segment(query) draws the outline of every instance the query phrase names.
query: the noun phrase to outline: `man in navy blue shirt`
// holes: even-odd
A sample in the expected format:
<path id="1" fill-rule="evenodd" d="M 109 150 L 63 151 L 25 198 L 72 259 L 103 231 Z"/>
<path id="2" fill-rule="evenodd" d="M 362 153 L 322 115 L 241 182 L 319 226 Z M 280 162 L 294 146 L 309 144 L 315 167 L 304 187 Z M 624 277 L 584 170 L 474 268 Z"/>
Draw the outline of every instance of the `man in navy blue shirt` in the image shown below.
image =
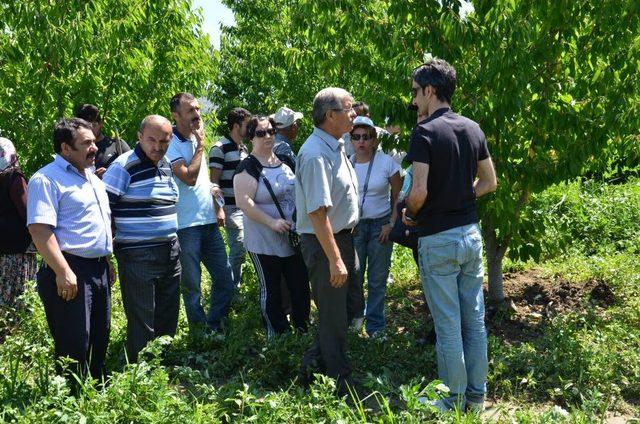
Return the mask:
<path id="1" fill-rule="evenodd" d="M 424 118 L 413 130 L 407 159 L 413 165 L 413 183 L 403 218 L 406 225 L 415 226 L 419 237 L 419 257 L 421 278 L 426 298 L 433 317 L 437 336 L 437 353 L 439 377 L 451 389 L 448 396 L 434 403 L 437 408 L 446 410 L 458 407 L 479 411 L 483 409 L 488 367 L 487 354 L 487 337 L 484 322 L 482 239 L 478 225 L 476 198 L 496 190 L 496 177 L 484 134 L 477 123 L 452 111 L 450 106 L 456 83 L 456 70 L 444 60 L 433 59 L 415 69 L 412 76 L 413 105 Z"/>

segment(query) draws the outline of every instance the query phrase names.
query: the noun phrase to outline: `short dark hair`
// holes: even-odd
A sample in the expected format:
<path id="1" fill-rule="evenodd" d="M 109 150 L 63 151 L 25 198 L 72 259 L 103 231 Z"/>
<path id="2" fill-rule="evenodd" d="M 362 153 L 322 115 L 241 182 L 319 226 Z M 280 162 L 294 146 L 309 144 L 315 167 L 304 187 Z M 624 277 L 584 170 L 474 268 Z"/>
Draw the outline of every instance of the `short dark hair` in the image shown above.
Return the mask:
<path id="1" fill-rule="evenodd" d="M 413 80 L 423 89 L 429 85 L 433 86 L 436 90 L 436 95 L 439 100 L 444 102 L 451 103 L 452 97 L 456 87 L 456 72 L 454 67 L 444 60 L 440 59 L 431 59 L 414 70 L 412 76 Z"/>
<path id="2" fill-rule="evenodd" d="M 65 143 L 73 147 L 74 147 L 74 139 L 75 139 L 79 129 L 93 130 L 91 124 L 85 120 L 80 118 L 64 118 L 56 122 L 53 133 L 54 153 L 60 153 L 62 149 L 62 144 Z"/>
<path id="3" fill-rule="evenodd" d="M 270 122 L 270 123 L 275 130 L 276 126 L 276 123 L 273 118 L 265 115 L 252 115 L 247 125 L 247 138 L 251 140 L 255 137 L 256 130 L 259 123 L 266 120 Z"/>
<path id="4" fill-rule="evenodd" d="M 83 104 L 76 108 L 75 117 L 76 117 L 92 123 L 96 122 L 97 123 L 102 123 L 102 118 L 98 107 L 92 104 Z"/>
<path id="5" fill-rule="evenodd" d="M 369 114 L 369 105 L 362 101 L 357 101 L 352 105 L 353 109 L 356 109 L 361 107 L 364 114 L 367 115 Z"/>
<path id="6" fill-rule="evenodd" d="M 185 100 L 190 101 L 195 100 L 195 96 L 193 94 L 186 92 L 179 92 L 172 97 L 169 104 L 170 104 L 170 108 L 171 112 L 177 112 L 179 108 L 182 101 Z"/>
<path id="7" fill-rule="evenodd" d="M 237 107 L 230 110 L 227 115 L 227 127 L 230 132 L 235 124 L 242 125 L 242 122 L 248 117 L 252 116 L 249 111 L 241 107 Z"/>

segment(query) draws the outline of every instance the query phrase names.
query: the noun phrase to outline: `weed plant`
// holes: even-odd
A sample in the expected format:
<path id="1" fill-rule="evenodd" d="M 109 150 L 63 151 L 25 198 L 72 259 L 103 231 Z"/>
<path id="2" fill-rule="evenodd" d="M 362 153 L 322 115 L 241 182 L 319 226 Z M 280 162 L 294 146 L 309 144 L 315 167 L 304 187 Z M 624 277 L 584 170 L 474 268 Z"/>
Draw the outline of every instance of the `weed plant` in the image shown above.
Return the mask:
<path id="1" fill-rule="evenodd" d="M 128 364 L 124 352 L 125 321 L 118 284 L 113 287 L 112 333 L 107 365 L 111 375 L 107 382 L 83 381 L 76 397 L 71 395 L 66 380 L 55 375 L 52 344 L 40 300 L 31 284 L 23 299 L 27 307 L 19 313 L 8 337 L 0 347 L 0 422 L 54 423 L 205 423 L 228 422 L 344 423 L 349 422 L 406 423 L 438 422 L 477 423 L 490 419 L 524 423 L 599 423 L 607 414 L 616 413 L 634 416 L 640 397 L 640 271 L 638 233 L 640 229 L 640 209 L 627 210 L 640 202 L 640 187 L 637 181 L 614 187 L 575 184 L 549 190 L 534 200 L 538 213 L 549 216 L 545 246 L 547 261 L 534 265 L 550 277 L 580 282 L 597 279 L 607 282 L 618 300 L 612 305 L 585 304 L 571 312 L 553 317 L 545 324 L 541 337 L 529 342 L 512 344 L 490 334 L 489 396 L 495 404 L 493 419 L 455 411 L 441 415 L 416 400 L 421 396 L 436 398 L 443 387 L 438 383 L 434 346 L 420 342 L 432 327 L 427 320 L 421 284 L 410 251 L 395 247 L 387 300 L 388 333 L 386 340 L 370 340 L 363 334 L 349 334 L 349 350 L 354 372 L 369 397 L 361 401 L 334 397 L 335 381 L 320 376 L 307 391 L 298 386 L 296 378 L 300 358 L 312 339 L 315 321 L 309 334 L 290 333 L 268 341 L 260 319 L 258 285 L 251 265 L 247 262 L 243 284 L 234 303 L 223 339 L 190 333 L 182 310 L 177 337 L 157 339 L 146 348 L 138 364 Z M 571 240 L 570 247 L 561 252 L 555 236 Z M 524 269 L 532 264 L 510 263 L 515 268 Z M 202 287 L 211 287 L 206 277 Z"/>

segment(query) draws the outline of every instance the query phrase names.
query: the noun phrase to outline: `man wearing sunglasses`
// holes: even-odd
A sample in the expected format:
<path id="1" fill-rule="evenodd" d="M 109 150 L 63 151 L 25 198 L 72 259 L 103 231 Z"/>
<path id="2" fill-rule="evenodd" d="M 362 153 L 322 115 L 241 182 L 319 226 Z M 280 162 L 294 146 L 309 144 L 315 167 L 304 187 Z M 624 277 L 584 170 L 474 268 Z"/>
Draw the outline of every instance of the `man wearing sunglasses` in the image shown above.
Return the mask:
<path id="1" fill-rule="evenodd" d="M 352 107 L 353 98 L 346 90 L 339 88 L 326 88 L 317 93 L 313 102 L 313 114 L 314 130 L 299 151 L 296 167 L 296 185 L 297 230 L 301 235 L 301 248 L 311 281 L 314 300 L 318 308 L 319 323 L 315 342 L 304 355 L 299 377 L 302 384 L 308 384 L 313 372 L 322 372 L 337 380 L 337 389 L 340 396 L 348 394 L 351 381 L 351 369 L 347 355 L 347 327 L 351 319 L 362 314 L 363 309 L 359 267 L 353 239 L 353 230 L 358 220 L 358 205 L 357 182 L 354 170 L 345 153 L 342 135 L 351 130 L 355 113 Z"/>
<path id="2" fill-rule="evenodd" d="M 453 112 L 450 106 L 456 83 L 456 70 L 444 60 L 433 59 L 414 69 L 412 77 L 413 108 L 424 117 L 413 130 L 407 160 L 413 164 L 413 183 L 402 218 L 406 225 L 415 227 L 419 240 L 418 246 L 421 278 L 426 298 L 434 320 L 437 338 L 437 355 L 439 376 L 450 389 L 448 396 L 433 403 L 439 410 L 459 409 L 483 410 L 488 365 L 487 356 L 487 337 L 484 322 L 482 239 L 478 225 L 476 198 L 495 190 L 497 185 L 495 173 L 484 134 L 477 123 Z"/>

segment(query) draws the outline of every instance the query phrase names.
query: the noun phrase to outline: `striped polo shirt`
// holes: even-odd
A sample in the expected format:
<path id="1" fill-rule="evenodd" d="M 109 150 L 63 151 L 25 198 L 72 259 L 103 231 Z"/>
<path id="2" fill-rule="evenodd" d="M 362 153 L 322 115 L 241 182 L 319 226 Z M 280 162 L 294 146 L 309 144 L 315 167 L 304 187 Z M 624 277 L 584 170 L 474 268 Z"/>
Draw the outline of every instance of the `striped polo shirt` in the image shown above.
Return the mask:
<path id="1" fill-rule="evenodd" d="M 170 162 L 165 156 L 156 166 L 146 155 L 138 143 L 134 150 L 124 153 L 115 160 L 107 170 L 103 177 L 110 203 L 116 229 L 115 240 L 117 249 L 138 248 L 155 246 L 163 244 L 175 239 L 178 226 L 176 208 L 176 204 L 178 200 L 178 188 L 173 178 Z"/>
<path id="2" fill-rule="evenodd" d="M 248 156 L 247 148 L 244 144 L 241 148 L 228 135 L 220 140 L 210 149 L 209 156 L 209 168 L 222 169 L 219 184 L 224 196 L 226 206 L 236 206 L 233 184 L 233 177 L 236 169 L 240 162 Z"/>

